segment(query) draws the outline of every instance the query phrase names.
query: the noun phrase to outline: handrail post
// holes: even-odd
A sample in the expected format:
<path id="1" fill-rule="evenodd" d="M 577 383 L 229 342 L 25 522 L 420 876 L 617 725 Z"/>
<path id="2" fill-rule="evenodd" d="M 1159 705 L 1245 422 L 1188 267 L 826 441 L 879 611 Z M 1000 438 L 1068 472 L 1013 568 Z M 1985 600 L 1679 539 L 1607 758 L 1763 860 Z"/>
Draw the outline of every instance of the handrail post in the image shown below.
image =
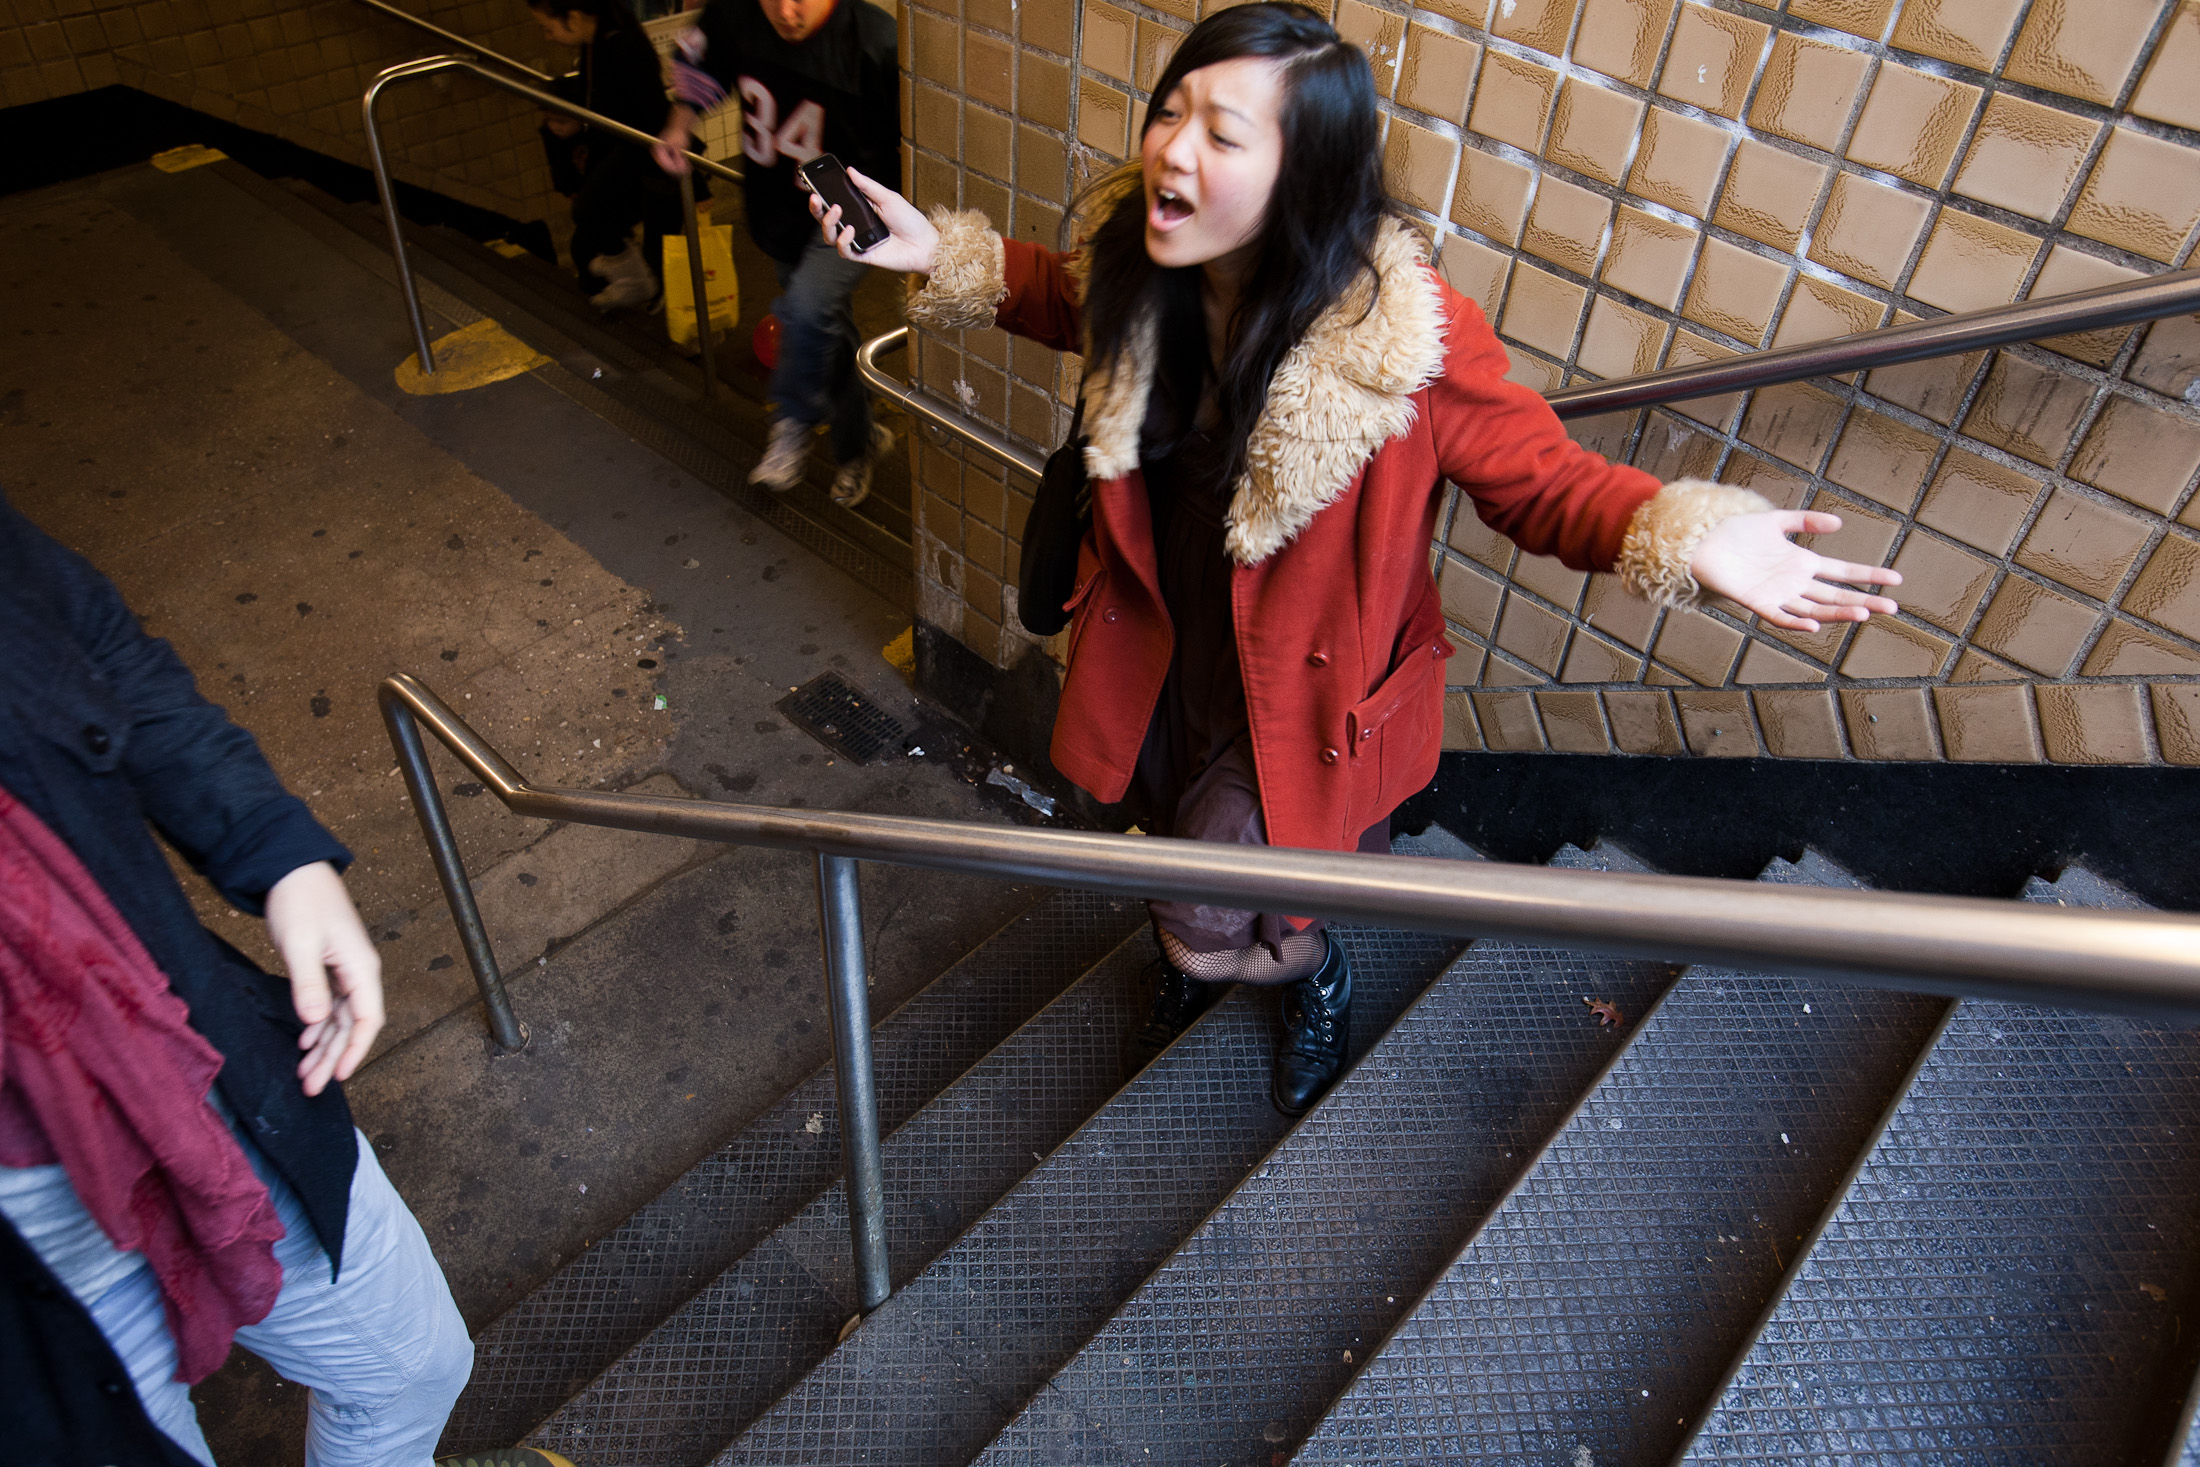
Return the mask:
<path id="1" fill-rule="evenodd" d="M 528 1035 L 513 1011 L 440 795 L 436 788 L 416 718 L 409 708 L 387 697 L 380 702 L 384 720 L 400 758 L 400 764 L 445 895 L 484 1004 L 495 1044 L 505 1053 L 524 1049 Z"/>
<path id="2" fill-rule="evenodd" d="M 433 375 L 435 364 L 413 275 L 409 263 L 393 182 L 384 153 L 378 119 L 378 103 L 385 84 L 408 73 L 401 68 L 393 68 L 379 75 L 363 96 L 362 109 L 369 156 L 390 235 L 393 261 L 416 345 L 422 375 Z"/>
<path id="3" fill-rule="evenodd" d="M 850 1231 L 861 1311 L 867 1314 L 884 1303 L 890 1293 L 878 1105 L 872 1052 L 870 1008 L 857 865 L 853 858 L 819 853 L 816 858 L 822 944 L 827 976 Z"/>
<path id="4" fill-rule="evenodd" d="M 709 303 L 702 253 L 699 221 L 692 168 L 678 175 L 682 203 L 692 297 L 696 320 L 704 400 L 709 401 L 715 399 L 716 387 Z"/>

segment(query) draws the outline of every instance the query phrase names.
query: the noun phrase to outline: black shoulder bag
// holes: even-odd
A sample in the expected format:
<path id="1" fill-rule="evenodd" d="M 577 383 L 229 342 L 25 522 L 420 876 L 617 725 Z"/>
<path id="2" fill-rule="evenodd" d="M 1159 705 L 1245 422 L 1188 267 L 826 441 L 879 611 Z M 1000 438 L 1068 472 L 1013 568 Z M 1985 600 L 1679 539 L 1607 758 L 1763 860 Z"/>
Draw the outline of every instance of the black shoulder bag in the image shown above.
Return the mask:
<path id="1" fill-rule="evenodd" d="M 1091 490 L 1084 467 L 1082 424 L 1083 401 L 1080 395 L 1067 440 L 1047 459 L 1020 545 L 1017 615 L 1027 631 L 1040 638 L 1056 634 L 1068 624 L 1069 616 L 1063 607 L 1075 592 L 1080 543 L 1092 523 Z"/>

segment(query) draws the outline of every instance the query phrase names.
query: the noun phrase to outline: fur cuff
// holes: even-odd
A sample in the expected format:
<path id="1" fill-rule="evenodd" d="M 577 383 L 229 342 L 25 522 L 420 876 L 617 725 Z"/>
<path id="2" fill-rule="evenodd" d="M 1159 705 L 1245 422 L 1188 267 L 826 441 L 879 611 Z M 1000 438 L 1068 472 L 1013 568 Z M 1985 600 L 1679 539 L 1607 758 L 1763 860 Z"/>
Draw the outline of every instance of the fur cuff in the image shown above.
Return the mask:
<path id="1" fill-rule="evenodd" d="M 1702 480 L 1684 480 L 1668 483 L 1638 508 L 1629 523 L 1616 567 L 1628 589 L 1660 606 L 1690 605 L 1702 591 L 1690 569 L 1690 559 L 1706 533 L 1719 523 L 1736 515 L 1769 511 L 1776 507 L 1753 491 Z"/>
<path id="2" fill-rule="evenodd" d="M 973 210 L 954 212 L 935 206 L 930 217 L 939 234 L 934 268 L 924 286 L 909 298 L 906 315 L 910 323 L 939 330 L 982 329 L 993 326 L 998 305 L 1007 295 L 1004 242 L 982 212 Z"/>

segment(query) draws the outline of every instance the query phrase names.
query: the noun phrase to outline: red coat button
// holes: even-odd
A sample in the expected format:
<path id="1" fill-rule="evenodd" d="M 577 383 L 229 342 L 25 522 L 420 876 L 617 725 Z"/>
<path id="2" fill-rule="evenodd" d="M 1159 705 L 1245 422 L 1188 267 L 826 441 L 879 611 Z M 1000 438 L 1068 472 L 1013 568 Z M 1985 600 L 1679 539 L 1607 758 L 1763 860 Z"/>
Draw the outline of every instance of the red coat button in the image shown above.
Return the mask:
<path id="1" fill-rule="evenodd" d="M 1117 608 L 1109 607 L 1103 610 L 1102 619 L 1108 623 L 1116 623 L 1119 619 L 1119 612 Z"/>
<path id="2" fill-rule="evenodd" d="M 1309 654 L 1307 660 L 1309 664 L 1317 668 L 1327 666 L 1330 661 L 1329 655 L 1322 651 L 1314 651 Z"/>
<path id="3" fill-rule="evenodd" d="M 1326 764 L 1333 764 L 1337 762 L 1340 756 L 1338 750 L 1332 747 L 1323 749 L 1321 755 L 1322 761 Z"/>

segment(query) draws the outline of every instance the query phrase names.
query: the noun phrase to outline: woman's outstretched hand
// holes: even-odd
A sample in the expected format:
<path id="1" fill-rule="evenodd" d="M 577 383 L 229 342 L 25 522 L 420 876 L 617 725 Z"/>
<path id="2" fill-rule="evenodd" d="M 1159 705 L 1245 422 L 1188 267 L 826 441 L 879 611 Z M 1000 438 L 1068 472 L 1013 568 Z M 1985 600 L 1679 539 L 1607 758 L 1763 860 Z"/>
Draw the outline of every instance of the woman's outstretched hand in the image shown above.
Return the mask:
<path id="1" fill-rule="evenodd" d="M 1819 631 L 1822 622 L 1866 621 L 1873 612 L 1890 614 L 1898 610 L 1894 600 L 1832 583 L 1897 586 L 1903 578 L 1891 569 L 1833 560 L 1793 543 L 1787 536 L 1799 533 L 1828 534 L 1842 527 L 1838 516 L 1820 512 L 1776 511 L 1736 515 L 1720 522 L 1704 535 L 1690 559 L 1690 571 L 1705 589 L 1740 603 L 1775 627 L 1798 631 Z"/>
<path id="2" fill-rule="evenodd" d="M 852 183 L 868 200 L 891 236 L 861 254 L 853 250 L 854 227 L 842 225 L 839 207 L 826 208 L 821 197 L 813 193 L 809 201 L 810 212 L 821 220 L 823 237 L 845 259 L 893 271 L 930 275 L 936 258 L 939 234 L 925 215 L 898 193 L 851 169 L 846 170 Z"/>

